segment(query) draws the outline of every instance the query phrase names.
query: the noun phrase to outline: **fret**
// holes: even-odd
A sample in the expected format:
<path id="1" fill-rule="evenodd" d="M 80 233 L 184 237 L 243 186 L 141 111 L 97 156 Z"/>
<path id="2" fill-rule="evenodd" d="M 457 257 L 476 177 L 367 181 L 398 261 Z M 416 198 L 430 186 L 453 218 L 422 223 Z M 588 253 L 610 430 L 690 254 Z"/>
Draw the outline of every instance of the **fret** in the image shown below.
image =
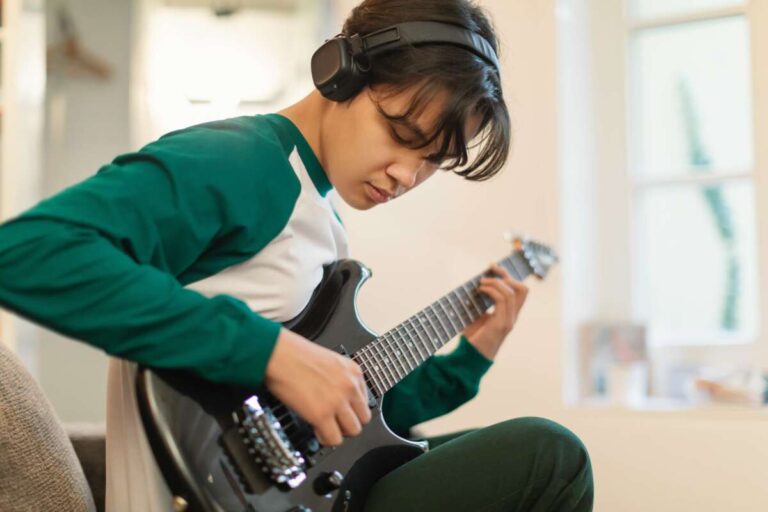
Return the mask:
<path id="1" fill-rule="evenodd" d="M 428 356 L 429 352 L 428 350 L 426 356 L 421 353 L 420 347 L 425 349 L 424 340 L 424 329 L 422 325 L 420 332 L 420 325 L 417 317 L 413 316 L 407 321 L 407 325 L 412 341 L 414 349 L 418 357 L 417 359 L 418 363 L 417 366 L 421 364 Z"/>
<path id="2" fill-rule="evenodd" d="M 387 341 L 387 345 L 384 350 L 388 350 L 389 360 L 393 361 L 392 368 L 396 373 L 396 377 L 398 382 L 408 373 L 403 364 L 400 356 L 401 350 L 398 342 L 391 330 L 383 336 L 383 339 Z M 402 370 L 402 375 L 400 374 L 401 370 L 397 368 L 398 364 Z"/>
<path id="3" fill-rule="evenodd" d="M 374 342 L 372 344 L 377 354 L 379 361 L 379 367 L 383 369 L 381 373 L 385 380 L 387 385 L 387 389 L 390 389 L 397 382 L 392 373 L 388 363 L 388 358 L 383 348 L 380 343 L 380 338 Z"/>
<path id="4" fill-rule="evenodd" d="M 460 286 L 462 287 L 457 288 L 457 294 L 461 302 L 461 304 L 467 315 L 470 319 L 470 323 L 478 318 L 481 314 L 477 307 L 474 304 L 471 299 L 471 294 L 466 291 L 465 285 Z"/>
<path id="5" fill-rule="evenodd" d="M 364 378 L 368 387 L 371 389 L 375 396 L 380 397 L 383 393 L 383 388 L 379 382 L 375 377 L 369 366 L 365 360 L 362 360 L 360 365 L 363 370 Z"/>
<path id="6" fill-rule="evenodd" d="M 466 286 L 470 283 L 466 283 L 468 284 L 462 285 L 462 289 L 464 290 L 467 295 L 469 302 L 467 305 L 471 304 L 475 308 L 478 317 L 482 315 L 485 311 L 482 307 L 478 306 L 474 298 L 476 294 L 476 289 L 471 287 L 469 291 L 467 291 Z"/>
<path id="7" fill-rule="evenodd" d="M 437 300 L 441 307 L 446 313 L 445 317 L 451 326 L 453 330 L 450 337 L 461 330 L 462 326 L 459 318 L 457 318 L 457 314 L 449 300 L 445 296 Z M 454 320 L 458 320 L 457 324 L 454 323 Z M 447 301 L 447 305 L 443 303 Z"/>
<path id="8" fill-rule="evenodd" d="M 401 368 L 404 370 L 398 353 L 400 352 L 397 340 L 393 335 L 392 331 L 389 331 L 382 337 L 385 341 L 384 349 L 387 351 L 390 363 L 392 368 L 395 373 L 396 380 L 398 381 L 402 378 L 401 374 Z"/>
<path id="9" fill-rule="evenodd" d="M 454 306 L 464 327 L 472 323 L 473 319 L 472 316 L 466 308 L 463 303 L 463 299 L 459 293 L 458 288 L 449 293 L 449 297 L 456 297 L 450 302 L 454 303 L 458 302 L 458 307 Z"/>
<path id="10" fill-rule="evenodd" d="M 454 327 L 450 322 L 448 318 L 448 312 L 442 304 L 441 299 L 439 299 L 433 303 L 433 308 L 437 311 L 436 315 L 439 322 L 444 329 L 447 321 L 448 323 L 448 329 L 445 329 L 445 335 L 442 339 L 448 339 L 452 337 L 452 331 Z M 442 320 L 445 319 L 445 322 Z"/>
<path id="11" fill-rule="evenodd" d="M 439 348 L 439 342 L 445 339 L 449 339 L 451 337 L 449 331 L 445 328 L 445 324 L 440 320 L 440 315 L 435 309 L 435 303 L 434 303 L 428 307 L 432 312 L 433 317 L 436 319 L 437 323 L 432 325 L 439 325 L 443 331 L 442 334 L 435 329 L 439 334 L 438 339 L 438 344 L 433 343 L 435 350 Z"/>
<path id="12" fill-rule="evenodd" d="M 386 390 L 388 386 L 388 382 L 386 376 L 382 371 L 382 367 L 376 350 L 376 341 L 375 341 L 368 345 L 372 365 L 371 372 L 376 378 L 380 382 L 382 393 Z"/>
<path id="13" fill-rule="evenodd" d="M 419 347 L 425 348 L 427 341 L 431 336 L 431 335 L 427 329 L 428 320 L 423 312 L 421 312 L 416 315 L 416 320 L 414 323 L 415 327 L 415 331 L 417 334 L 418 339 L 417 350 L 419 354 L 420 359 L 422 362 L 426 360 L 431 352 L 427 350 L 427 356 L 422 356 Z M 419 327 L 424 335 L 419 334 Z"/>
<path id="14" fill-rule="evenodd" d="M 492 303 L 491 303 L 485 298 L 486 296 L 479 292 L 480 281 L 481 277 L 477 276 L 472 282 L 473 284 L 473 288 L 471 292 L 471 296 L 477 308 L 483 313 L 485 313 Z M 480 305 L 477 306 L 478 301 Z"/>
<path id="15" fill-rule="evenodd" d="M 425 360 L 435 351 L 426 348 L 434 345 L 434 341 L 430 343 L 430 339 L 435 339 L 439 336 L 425 312 L 420 313 L 421 320 L 418 325 L 420 326 L 423 334 L 420 338 L 421 344 L 426 351 L 427 355 L 422 359 Z M 432 332 L 428 329 L 432 327 Z"/>
<path id="16" fill-rule="evenodd" d="M 446 330 L 446 334 L 441 341 L 445 341 L 453 337 L 455 328 L 450 320 L 448 311 L 442 303 L 441 298 L 433 304 L 437 304 L 440 312 L 441 310 L 442 315 L 438 314 L 438 320 L 444 328 L 447 322 L 448 327 Z"/>
<path id="17" fill-rule="evenodd" d="M 424 312 L 424 316 L 428 322 L 428 325 L 431 327 L 435 334 L 435 337 L 427 335 L 427 341 L 433 346 L 433 350 L 436 350 L 441 335 L 437 328 L 435 323 L 434 323 L 425 309 Z M 428 355 L 434 352 L 432 351 L 428 351 Z"/>
<path id="18" fill-rule="evenodd" d="M 473 281 L 475 285 L 475 290 L 473 290 L 473 298 L 479 300 L 481 304 L 480 310 L 484 313 L 493 305 L 493 300 L 488 296 L 478 291 L 477 289 L 480 285 L 480 281 L 481 277 L 490 276 L 485 273 L 481 276 L 477 276 Z"/>
<path id="19" fill-rule="evenodd" d="M 397 335 L 398 356 L 400 361 L 400 364 L 404 371 L 402 378 L 409 374 L 413 369 L 408 360 L 408 351 L 406 347 L 409 342 L 407 341 L 405 333 L 401 331 L 401 326 L 397 326 L 393 331 L 393 335 Z"/>
<path id="20" fill-rule="evenodd" d="M 370 382 L 370 386 L 376 396 L 379 397 L 383 395 L 385 391 L 385 387 L 384 387 L 382 382 L 369 370 L 366 375 L 367 378 Z"/>
<path id="21" fill-rule="evenodd" d="M 407 334 L 408 340 L 406 345 L 412 357 L 413 361 L 413 369 L 419 366 L 420 362 L 421 356 L 415 357 L 414 352 L 414 346 L 415 341 L 412 334 L 409 331 L 408 324 L 412 322 L 412 319 L 409 319 L 404 322 L 401 325 Z M 419 348 L 415 348 L 416 352 Z"/>
<path id="22" fill-rule="evenodd" d="M 398 383 L 402 377 L 400 377 L 400 370 L 397 369 L 398 359 L 395 354 L 395 351 L 393 347 L 393 341 L 390 333 L 383 335 L 383 342 L 381 347 L 387 357 L 387 366 L 394 379 L 394 383 L 393 385 Z"/>
<path id="23" fill-rule="evenodd" d="M 434 326 L 434 324 L 424 309 L 420 314 L 421 316 L 421 322 L 417 324 L 421 327 L 422 334 L 419 334 L 419 338 L 422 346 L 426 352 L 426 354 L 421 361 L 426 361 L 437 349 L 441 345 L 439 340 L 440 334 Z M 431 330 L 427 328 L 431 326 Z"/>
<path id="24" fill-rule="evenodd" d="M 370 352 L 369 346 L 365 346 L 357 353 L 362 355 L 361 356 L 365 365 L 365 372 L 367 376 L 374 384 L 377 389 L 379 397 L 383 395 L 385 388 L 383 382 L 375 371 L 373 371 L 373 367 L 370 365 L 373 361 L 369 354 Z"/>
<path id="25" fill-rule="evenodd" d="M 421 329 L 427 336 L 428 340 L 430 335 L 429 333 L 424 325 L 427 322 L 424 318 L 424 313 L 420 311 L 420 312 L 415 315 L 416 321 L 416 325 L 421 327 Z M 418 352 L 420 361 L 425 361 L 427 356 L 423 356 L 420 351 L 423 347 L 426 351 L 426 340 L 419 337 L 419 343 L 416 344 L 416 352 Z M 427 354 L 429 354 L 429 350 L 427 350 Z"/>
<path id="26" fill-rule="evenodd" d="M 367 366 L 363 358 L 362 353 L 362 349 L 356 353 L 351 355 L 351 359 L 359 365 L 363 373 L 364 378 L 369 386 L 367 387 L 371 387 L 368 381 Z"/>

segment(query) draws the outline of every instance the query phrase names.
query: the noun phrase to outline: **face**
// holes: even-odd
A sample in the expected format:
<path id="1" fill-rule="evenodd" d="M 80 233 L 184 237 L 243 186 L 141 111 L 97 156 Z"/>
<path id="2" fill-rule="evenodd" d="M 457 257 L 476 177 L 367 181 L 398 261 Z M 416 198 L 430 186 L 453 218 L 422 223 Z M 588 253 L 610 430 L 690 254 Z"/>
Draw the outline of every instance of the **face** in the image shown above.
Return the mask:
<path id="1" fill-rule="evenodd" d="M 407 127 L 392 124 L 377 109 L 376 100 L 387 114 L 397 114 L 405 111 L 415 90 L 407 90 L 399 95 L 386 97 L 366 88 L 347 104 L 333 104 L 332 109 L 323 121 L 321 146 L 324 157 L 323 165 L 333 186 L 344 201 L 355 209 L 366 210 L 394 199 L 419 185 L 431 177 L 441 165 L 430 157 L 437 152 L 437 144 L 419 149 L 413 149 L 397 141 L 392 134 L 393 127 L 402 138 L 411 139 L 415 136 Z M 423 133 L 427 133 L 441 111 L 444 98 L 437 97 L 413 122 Z M 469 119 L 465 132 L 467 140 L 471 140 L 479 124 L 479 116 Z"/>

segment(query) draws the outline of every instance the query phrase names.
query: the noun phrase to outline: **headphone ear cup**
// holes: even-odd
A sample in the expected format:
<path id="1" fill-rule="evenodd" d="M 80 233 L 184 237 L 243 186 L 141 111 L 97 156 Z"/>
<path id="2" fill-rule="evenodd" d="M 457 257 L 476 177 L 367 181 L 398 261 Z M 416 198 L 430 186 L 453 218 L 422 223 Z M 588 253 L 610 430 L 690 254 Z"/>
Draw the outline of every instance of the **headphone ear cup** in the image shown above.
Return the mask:
<path id="1" fill-rule="evenodd" d="M 337 37 L 326 42 L 316 50 L 311 59 L 311 69 L 314 84 L 324 97 L 334 101 L 345 101 L 357 94 L 366 82 L 366 70 L 361 69 L 353 57 L 350 45 L 347 39 L 343 37 Z"/>

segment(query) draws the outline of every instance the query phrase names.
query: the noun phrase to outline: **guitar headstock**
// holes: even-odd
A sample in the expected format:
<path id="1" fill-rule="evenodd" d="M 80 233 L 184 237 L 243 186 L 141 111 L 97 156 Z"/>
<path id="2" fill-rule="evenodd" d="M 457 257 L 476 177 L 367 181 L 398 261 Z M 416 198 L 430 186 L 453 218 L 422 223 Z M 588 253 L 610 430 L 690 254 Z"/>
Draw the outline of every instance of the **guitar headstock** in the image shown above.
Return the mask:
<path id="1" fill-rule="evenodd" d="M 536 275 L 539 279 L 543 279 L 548 273 L 551 267 L 558 261 L 558 257 L 554 250 L 547 245 L 527 239 L 523 237 L 514 237 L 513 242 L 514 250 L 520 252 L 534 275 Z"/>

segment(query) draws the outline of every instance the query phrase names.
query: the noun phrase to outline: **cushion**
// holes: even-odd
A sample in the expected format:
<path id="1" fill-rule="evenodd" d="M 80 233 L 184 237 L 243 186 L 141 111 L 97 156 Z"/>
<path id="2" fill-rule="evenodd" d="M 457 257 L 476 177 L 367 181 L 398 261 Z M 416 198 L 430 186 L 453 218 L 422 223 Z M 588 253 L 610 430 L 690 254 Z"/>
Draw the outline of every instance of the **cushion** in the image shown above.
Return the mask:
<path id="1" fill-rule="evenodd" d="M 95 510 L 93 499 L 81 467 L 69 440 L 51 405 L 36 382 L 12 352 L 0 342 L 0 509 L 4 512 L 39 512 L 60 511 L 75 512 Z"/>

